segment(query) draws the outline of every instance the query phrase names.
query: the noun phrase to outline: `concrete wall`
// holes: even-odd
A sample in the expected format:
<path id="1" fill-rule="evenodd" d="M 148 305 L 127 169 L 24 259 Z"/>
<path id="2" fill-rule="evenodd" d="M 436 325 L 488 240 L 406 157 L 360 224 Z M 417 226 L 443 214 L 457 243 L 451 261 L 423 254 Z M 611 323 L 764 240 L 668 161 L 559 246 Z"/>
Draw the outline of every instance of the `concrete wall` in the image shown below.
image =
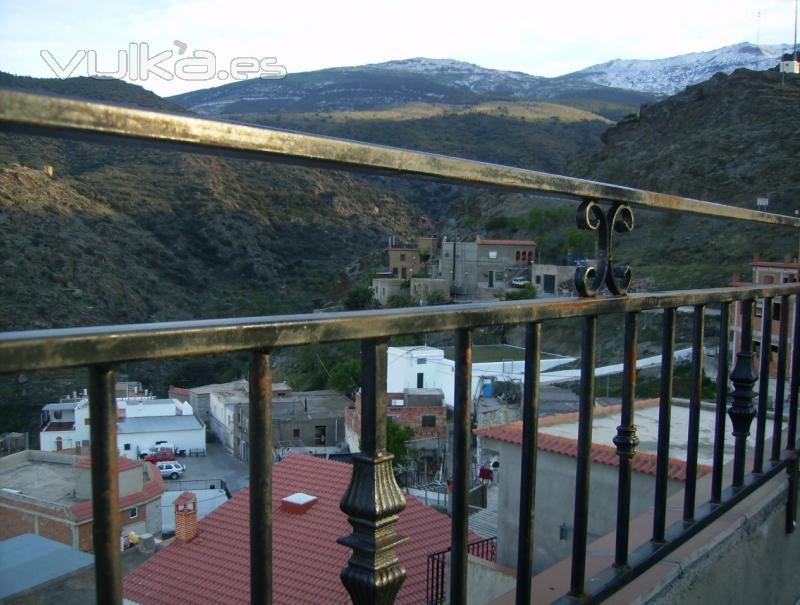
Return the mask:
<path id="1" fill-rule="evenodd" d="M 540 264 L 535 264 L 531 266 L 531 281 L 536 287 L 541 296 L 551 296 L 559 294 L 558 289 L 559 284 L 565 281 L 574 280 L 576 270 L 576 266 Z M 553 278 L 554 291 L 550 292 L 545 290 L 546 275 Z"/>
<path id="2" fill-rule="evenodd" d="M 382 305 L 386 305 L 389 297 L 402 293 L 401 284 L 405 281 L 399 278 L 377 278 L 372 280 L 372 290 L 374 299 L 378 301 Z"/>
<path id="3" fill-rule="evenodd" d="M 273 446 L 277 447 L 281 444 L 293 446 L 297 446 L 297 437 L 294 437 L 295 431 L 299 431 L 299 438 L 303 446 L 310 447 L 331 447 L 338 446 L 346 441 L 345 426 L 344 418 L 340 416 L 336 417 L 313 418 L 309 419 L 299 416 L 289 419 L 273 419 Z M 325 443 L 315 443 L 316 426 L 325 426 Z"/>
<path id="4" fill-rule="evenodd" d="M 701 534 L 689 544 L 695 547 L 686 559 L 680 561 L 670 573 L 639 599 L 639 603 L 662 605 L 677 603 L 684 605 L 705 605 L 709 603 L 795 605 L 800 599 L 800 530 L 786 535 L 785 528 L 787 485 L 786 477 L 782 474 L 771 481 L 771 487 L 763 488 L 766 493 L 753 495 L 718 523 L 731 523 L 724 530 L 711 537 Z"/>
<path id="5" fill-rule="evenodd" d="M 158 441 L 164 441 L 174 444 L 177 449 L 204 449 L 206 444 L 206 435 L 205 430 L 202 426 L 195 429 L 188 430 L 133 433 L 119 433 L 117 437 L 118 449 L 120 455 L 134 460 L 138 459 L 140 453 L 146 452 Z M 126 444 L 130 445 L 129 449 L 125 448 Z"/>
<path id="6" fill-rule="evenodd" d="M 534 572 L 537 573 L 571 554 L 572 543 L 576 458 L 540 450 L 537 462 Z M 498 563 L 512 568 L 516 567 L 519 509 L 520 446 L 483 438 L 480 447 L 497 451 L 500 459 L 500 490 L 498 500 L 498 527 Z M 594 463 L 591 468 L 588 538 L 590 542 L 613 530 L 616 522 L 616 511 L 618 467 Z M 635 517 L 652 506 L 655 476 L 634 472 L 632 477 L 631 500 L 631 516 Z M 683 488 L 683 482 L 670 480 L 667 491 L 671 495 Z M 562 524 L 566 528 L 562 539 Z"/>
<path id="7" fill-rule="evenodd" d="M 410 285 L 410 295 L 416 299 L 420 299 L 423 304 L 427 303 L 432 293 L 436 293 L 445 301 L 450 300 L 450 280 L 434 278 L 412 278 Z"/>

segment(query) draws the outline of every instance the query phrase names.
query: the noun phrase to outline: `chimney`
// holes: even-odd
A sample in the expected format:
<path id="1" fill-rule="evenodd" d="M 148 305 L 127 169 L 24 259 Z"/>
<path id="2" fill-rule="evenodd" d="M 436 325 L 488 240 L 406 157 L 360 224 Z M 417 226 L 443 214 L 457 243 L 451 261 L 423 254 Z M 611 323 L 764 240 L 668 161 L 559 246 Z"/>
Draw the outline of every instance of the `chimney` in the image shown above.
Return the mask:
<path id="1" fill-rule="evenodd" d="M 197 521 L 197 499 L 195 494 L 186 490 L 174 501 L 175 513 L 175 534 L 177 539 L 182 542 L 189 542 L 196 537 L 198 532 Z"/>
<path id="2" fill-rule="evenodd" d="M 281 500 L 281 510 L 294 514 L 302 514 L 306 512 L 315 505 L 318 499 L 314 496 L 300 492 L 298 492 L 286 497 Z"/>

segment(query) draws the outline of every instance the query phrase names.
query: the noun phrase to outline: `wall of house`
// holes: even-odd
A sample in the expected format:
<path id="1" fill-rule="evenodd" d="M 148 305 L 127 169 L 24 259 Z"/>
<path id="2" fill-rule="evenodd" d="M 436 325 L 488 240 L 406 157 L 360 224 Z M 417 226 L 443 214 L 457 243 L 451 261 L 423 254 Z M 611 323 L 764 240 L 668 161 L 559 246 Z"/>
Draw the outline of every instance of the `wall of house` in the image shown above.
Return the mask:
<path id="1" fill-rule="evenodd" d="M 533 264 L 531 267 L 531 274 L 530 278 L 532 282 L 536 287 L 540 296 L 555 295 L 559 295 L 558 288 L 559 284 L 565 281 L 574 280 L 576 270 L 576 266 L 540 264 Z M 549 283 L 548 277 L 551 278 L 554 285 L 554 290 L 550 291 L 544 287 Z"/>
<path id="2" fill-rule="evenodd" d="M 389 268 L 395 278 L 410 279 L 416 273 L 420 271 L 422 264 L 418 252 L 416 248 L 397 248 L 395 249 L 389 248 Z"/>
<path id="3" fill-rule="evenodd" d="M 416 406 L 398 406 L 394 405 L 387 408 L 387 416 L 391 418 L 403 426 L 411 428 L 415 431 L 416 436 L 423 437 L 447 436 L 448 431 L 447 424 L 447 408 L 443 406 L 428 407 Z M 433 416 L 435 422 L 435 426 L 422 426 L 422 416 L 428 417 Z"/>
<path id="4" fill-rule="evenodd" d="M 446 301 L 450 299 L 450 289 L 451 283 L 449 280 L 436 278 L 412 278 L 410 285 L 410 294 L 413 298 L 422 300 L 423 304 L 427 302 L 433 293 L 436 294 Z"/>
<path id="5" fill-rule="evenodd" d="M 158 441 L 164 441 L 174 444 L 177 449 L 205 449 L 206 441 L 205 429 L 201 426 L 197 428 L 177 431 L 167 431 L 132 433 L 119 433 L 117 437 L 118 451 L 124 457 L 135 460 L 139 458 L 139 454 L 146 452 Z"/>
<path id="6" fill-rule="evenodd" d="M 229 453 L 233 453 L 233 429 L 235 417 L 235 403 L 229 403 L 225 400 L 221 399 L 212 393 L 210 396 L 210 420 L 208 426 L 209 429 L 225 447 Z"/>
<path id="7" fill-rule="evenodd" d="M 191 393 L 190 398 L 190 403 L 196 415 L 207 425 L 209 424 L 211 416 L 210 409 L 210 394 L 199 394 Z"/>
<path id="8" fill-rule="evenodd" d="M 397 278 L 377 278 L 372 280 L 372 285 L 373 297 L 382 305 L 386 305 L 389 297 L 401 293 L 402 291 L 401 285 L 404 280 Z"/>
<path id="9" fill-rule="evenodd" d="M 431 389 L 439 389 L 443 392 L 445 404 L 452 407 L 454 400 L 454 361 L 445 359 L 443 350 L 430 347 L 424 347 L 409 349 L 390 347 L 387 354 L 387 391 L 393 393 L 402 393 L 406 388 L 418 388 L 417 376 L 423 374 L 422 388 Z M 472 369 L 471 394 L 475 394 L 483 378 L 491 379 L 518 380 L 522 383 L 524 376 L 524 361 L 505 361 L 498 362 L 474 363 Z M 542 360 L 540 365 L 542 372 L 575 360 L 566 357 Z"/>
<path id="10" fill-rule="evenodd" d="M 273 447 L 297 447 L 298 445 L 298 438 L 304 447 L 337 447 L 346 441 L 344 416 L 313 417 L 309 419 L 304 416 L 297 416 L 287 419 L 273 418 Z M 325 428 L 325 443 L 317 443 L 315 439 L 317 426 Z M 295 431 L 299 431 L 299 436 L 295 437 Z"/>
<path id="11" fill-rule="evenodd" d="M 193 410 L 190 404 L 171 399 L 154 400 L 140 399 L 117 400 L 118 410 L 125 410 L 125 417 L 168 416 L 183 414 L 192 414 Z"/>
<path id="12" fill-rule="evenodd" d="M 534 572 L 537 573 L 571 554 L 574 506 L 576 458 L 539 450 L 537 462 Z M 500 452 L 500 487 L 497 510 L 506 512 L 498 517 L 498 539 L 497 562 L 501 565 L 515 568 L 517 557 L 520 483 L 520 446 L 483 438 L 480 447 Z M 588 537 L 589 542 L 613 531 L 616 521 L 618 467 L 594 463 L 591 467 Z M 652 507 L 655 482 L 655 477 L 635 471 L 632 475 L 631 500 L 631 518 Z M 681 481 L 669 480 L 667 494 L 671 495 L 684 488 Z"/>
<path id="13" fill-rule="evenodd" d="M 77 528 L 66 516 L 66 512 L 63 507 L 40 505 L 34 502 L 32 498 L 7 496 L 0 495 L 0 541 L 26 533 L 33 533 L 74 547 L 78 544 L 77 533 Z"/>

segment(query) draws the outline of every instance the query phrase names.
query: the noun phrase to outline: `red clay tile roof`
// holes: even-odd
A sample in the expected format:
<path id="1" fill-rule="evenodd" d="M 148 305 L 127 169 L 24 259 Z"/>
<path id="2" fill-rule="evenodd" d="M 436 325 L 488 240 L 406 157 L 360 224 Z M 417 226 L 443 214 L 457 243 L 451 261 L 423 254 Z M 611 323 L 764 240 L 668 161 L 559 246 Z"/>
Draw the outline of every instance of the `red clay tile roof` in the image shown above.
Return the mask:
<path id="1" fill-rule="evenodd" d="M 150 479 L 145 481 L 143 489 L 139 491 L 120 497 L 120 510 L 124 510 L 131 507 L 147 503 L 158 498 L 165 490 L 164 482 L 160 472 L 151 463 L 145 462 L 138 463 L 134 462 L 134 467 L 138 467 L 145 464 L 150 465 L 149 474 Z M 91 499 L 76 504 L 71 507 L 71 511 L 74 518 L 77 522 L 91 520 L 93 516 L 92 503 Z M 127 460 L 124 457 L 119 460 Z"/>
<path id="2" fill-rule="evenodd" d="M 578 440 L 567 437 L 551 435 L 539 431 L 536 449 L 577 458 Z M 511 423 L 486 427 L 474 431 L 478 436 L 518 445 L 522 444 L 522 420 Z M 591 449 L 591 458 L 593 462 L 614 466 L 619 466 L 619 458 L 615 447 L 593 443 Z M 657 457 L 653 454 L 636 451 L 631 466 L 634 471 L 652 475 L 656 473 Z M 668 475 L 670 479 L 686 481 L 686 461 L 670 458 L 668 466 Z M 540 426 L 548 426 L 577 420 L 577 413 L 568 413 L 540 419 Z M 707 465 L 699 464 L 697 476 L 701 477 L 711 472 L 712 468 Z M 595 413 L 606 414 L 619 411 L 619 406 L 608 406 Z M 637 409 L 640 403 L 649 403 L 652 399 L 645 402 L 637 402 Z"/>
<path id="3" fill-rule="evenodd" d="M 183 491 L 173 503 L 174 507 L 175 506 L 185 505 L 197 499 L 194 493 L 190 491 Z"/>
<path id="4" fill-rule="evenodd" d="M 123 471 L 138 467 L 140 467 L 142 463 L 122 456 L 117 457 L 118 463 L 118 471 Z M 91 467 L 91 458 L 87 457 L 82 457 L 72 465 L 77 468 L 90 469 Z"/>
<path id="5" fill-rule="evenodd" d="M 192 395 L 192 391 L 188 389 L 182 388 L 180 387 L 170 386 L 167 393 L 172 393 L 188 397 Z"/>
<path id="6" fill-rule="evenodd" d="M 532 240 L 512 240 L 490 239 L 483 239 L 476 242 L 480 245 L 505 245 L 528 246 L 535 246 L 536 242 Z"/>
<path id="7" fill-rule="evenodd" d="M 314 605 L 351 603 L 338 575 L 353 552 L 335 542 L 337 538 L 351 533 L 351 528 L 338 505 L 351 479 L 351 465 L 303 455 L 294 455 L 275 465 L 273 473 L 273 602 L 277 605 Z M 178 603 L 226 604 L 249 603 L 249 491 L 247 487 L 200 522 L 197 538 L 188 543 L 174 542 L 139 567 L 124 579 L 124 593 L 127 598 L 146 605 L 174 605 Z M 395 602 L 399 604 L 425 603 L 427 558 L 429 554 L 447 549 L 450 544 L 450 518 L 408 496 L 406 509 L 399 514 L 398 533 L 410 539 L 397 548 L 399 558 L 408 575 Z M 316 496 L 319 503 L 303 514 L 293 514 L 280 509 L 281 498 L 300 491 Z M 479 539 L 471 531 L 470 540 Z"/>

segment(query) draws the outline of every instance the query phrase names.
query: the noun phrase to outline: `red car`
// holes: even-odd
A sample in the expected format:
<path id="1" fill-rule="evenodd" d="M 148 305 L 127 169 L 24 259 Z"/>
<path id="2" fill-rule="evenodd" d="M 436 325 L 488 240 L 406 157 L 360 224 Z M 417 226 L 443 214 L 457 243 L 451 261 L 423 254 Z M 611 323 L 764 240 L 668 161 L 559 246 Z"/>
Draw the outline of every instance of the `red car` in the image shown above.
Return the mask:
<path id="1" fill-rule="evenodd" d="M 176 460 L 175 454 L 173 452 L 163 450 L 144 456 L 144 461 L 150 462 L 154 464 L 158 462 L 165 461 L 172 461 Z"/>

